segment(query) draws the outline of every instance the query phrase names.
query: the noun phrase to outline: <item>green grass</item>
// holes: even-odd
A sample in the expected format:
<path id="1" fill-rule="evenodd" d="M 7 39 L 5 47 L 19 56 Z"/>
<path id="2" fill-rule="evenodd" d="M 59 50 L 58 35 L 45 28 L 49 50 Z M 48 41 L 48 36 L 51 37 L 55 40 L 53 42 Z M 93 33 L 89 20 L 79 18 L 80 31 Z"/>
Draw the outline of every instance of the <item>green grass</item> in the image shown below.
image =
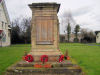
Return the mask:
<path id="1" fill-rule="evenodd" d="M 68 51 L 69 49 L 69 54 L 72 58 L 76 60 L 77 62 L 83 69 L 86 73 L 88 75 L 100 75 L 100 46 L 90 46 L 82 44 L 76 44 L 78 43 L 72 44 L 66 44 L 62 43 L 64 44 L 60 44 L 60 48 L 64 54 L 65 51 L 67 47 Z"/>
<path id="2" fill-rule="evenodd" d="M 61 51 L 64 53 L 66 51 L 66 47 L 68 49 L 69 53 L 70 56 L 81 66 L 86 73 L 88 75 L 99 75 L 100 73 L 100 46 L 89 46 L 84 44 L 72 43 L 67 44 L 65 43 L 61 43 L 60 46 Z M 13 45 L 9 47 L 4 47 L 0 48 L 0 75 L 2 75 L 1 73 L 5 72 L 5 71 L 7 68 L 9 66 L 20 60 L 21 60 L 22 56 L 24 55 L 24 51 L 29 51 L 30 49 L 30 45 Z"/>
<path id="3" fill-rule="evenodd" d="M 0 48 L 0 75 L 2 75 L 3 72 L 5 72 L 6 68 L 16 62 L 20 60 L 24 54 L 24 51 L 29 51 L 30 49 L 30 45 L 15 45 L 8 47 L 4 47 Z"/>

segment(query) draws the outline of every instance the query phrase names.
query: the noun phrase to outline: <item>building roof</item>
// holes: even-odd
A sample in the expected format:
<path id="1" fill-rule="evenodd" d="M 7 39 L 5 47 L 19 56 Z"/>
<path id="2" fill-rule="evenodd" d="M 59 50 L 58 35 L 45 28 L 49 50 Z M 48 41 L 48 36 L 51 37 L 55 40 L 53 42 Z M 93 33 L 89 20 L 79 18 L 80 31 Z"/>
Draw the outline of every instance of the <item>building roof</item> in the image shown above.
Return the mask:
<path id="1" fill-rule="evenodd" d="M 95 31 L 96 35 L 99 33 L 100 33 L 100 31 Z"/>

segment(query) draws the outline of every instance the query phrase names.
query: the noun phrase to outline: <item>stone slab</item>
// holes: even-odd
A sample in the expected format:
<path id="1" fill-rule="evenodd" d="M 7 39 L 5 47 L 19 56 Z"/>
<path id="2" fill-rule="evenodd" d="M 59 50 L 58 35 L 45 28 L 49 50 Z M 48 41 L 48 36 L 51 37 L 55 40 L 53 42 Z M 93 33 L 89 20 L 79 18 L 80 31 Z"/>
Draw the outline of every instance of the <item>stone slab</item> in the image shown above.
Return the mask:
<path id="1" fill-rule="evenodd" d="M 7 70 L 9 71 L 5 74 L 10 75 L 82 75 L 81 70 L 80 69 L 76 69 L 72 68 L 73 69 L 65 68 L 55 68 L 51 69 L 21 69 L 11 70 Z"/>
<path id="2" fill-rule="evenodd" d="M 68 61 L 60 63 L 58 62 L 46 62 L 45 64 L 52 64 L 53 69 L 55 67 L 67 67 L 78 66 L 76 64 L 72 64 L 71 61 Z M 17 63 L 16 67 L 33 67 L 35 63 L 36 64 L 44 64 L 42 62 L 29 62 L 31 63 L 24 61 L 19 61 L 21 62 Z"/>
<path id="3" fill-rule="evenodd" d="M 53 65 L 55 65 L 55 67 L 49 68 L 35 68 L 31 65 L 35 64 L 33 63 L 28 64 L 28 67 L 27 65 L 26 67 L 27 63 L 26 65 L 25 63 L 26 62 L 23 63 L 21 60 L 21 62 L 11 66 L 11 67 L 8 68 L 6 72 L 6 75 L 82 75 L 82 71 L 80 67 L 76 65 L 76 66 L 72 64 L 66 64 L 64 63 L 62 64 L 64 66 L 60 66 L 61 64 L 55 63 L 55 61 Z M 22 63 L 23 65 L 24 63 L 25 65 L 26 66 L 20 66 L 21 65 Z M 66 66 L 66 65 L 70 65 L 71 66 Z M 50 63 L 49 61 L 48 63 Z M 19 64 L 20 64 L 20 65 L 17 65 Z"/>
<path id="4" fill-rule="evenodd" d="M 44 63 L 44 64 L 41 62 L 27 62 L 23 60 L 21 60 L 21 61 L 13 65 L 8 68 L 5 75 L 82 75 L 82 70 L 77 64 L 73 64 L 71 61 L 72 60 L 64 60 L 64 61 L 60 63 L 56 61 L 55 63 L 55 61 L 51 62 L 52 61 L 48 62 Z M 34 65 L 36 64 L 40 64 L 44 65 L 45 64 L 50 64 L 53 66 L 50 68 L 35 68 Z"/>

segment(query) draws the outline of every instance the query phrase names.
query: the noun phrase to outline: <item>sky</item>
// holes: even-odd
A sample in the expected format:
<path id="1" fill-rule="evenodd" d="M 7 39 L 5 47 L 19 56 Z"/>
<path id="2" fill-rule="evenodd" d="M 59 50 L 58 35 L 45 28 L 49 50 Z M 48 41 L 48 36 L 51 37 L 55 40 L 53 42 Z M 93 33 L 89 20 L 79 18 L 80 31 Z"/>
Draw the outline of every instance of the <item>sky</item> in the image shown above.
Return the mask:
<path id="1" fill-rule="evenodd" d="M 77 24 L 78 24 L 82 27 L 80 28 L 85 28 L 95 31 L 99 30 L 100 32 L 100 0 L 5 0 L 8 11 L 10 18 L 11 22 L 12 21 L 17 18 L 26 17 L 30 17 L 32 16 L 32 12 L 30 8 L 29 9 L 28 4 L 30 4 L 40 2 L 56 2 L 60 4 L 61 4 L 60 9 L 58 15 L 58 17 L 61 23 L 61 18 L 63 14 L 64 13 L 69 11 L 69 9 L 71 13 L 73 17 L 73 18 Z M 60 23 L 60 33 L 63 33 L 63 29 L 64 29 L 62 25 Z"/>

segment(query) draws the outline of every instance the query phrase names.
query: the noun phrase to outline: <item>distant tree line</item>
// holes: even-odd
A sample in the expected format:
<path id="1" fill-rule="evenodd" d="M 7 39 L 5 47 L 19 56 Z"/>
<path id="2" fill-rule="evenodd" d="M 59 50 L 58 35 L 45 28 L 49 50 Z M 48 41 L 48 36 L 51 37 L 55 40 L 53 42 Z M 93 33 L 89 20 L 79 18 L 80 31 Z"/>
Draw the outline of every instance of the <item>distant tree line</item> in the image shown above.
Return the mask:
<path id="1" fill-rule="evenodd" d="M 63 28 L 65 28 L 64 33 L 66 35 L 61 35 L 60 38 L 60 42 L 73 42 L 71 41 L 76 42 L 89 43 L 95 43 L 96 41 L 96 36 L 94 32 L 92 31 L 90 31 L 87 29 L 80 28 L 80 25 L 76 23 L 72 16 L 70 12 L 66 12 L 64 13 L 63 13 L 62 18 L 61 22 L 62 20 L 61 25 L 66 27 Z M 73 36 L 74 36 L 74 37 L 73 38 Z M 72 41 L 72 39 L 73 39 L 73 40 Z"/>
<path id="2" fill-rule="evenodd" d="M 77 24 L 74 29 L 74 33 L 72 33 L 76 36 L 75 37 L 73 41 L 75 42 L 79 42 L 78 35 L 78 34 L 80 30 L 80 26 Z M 72 35 L 71 31 L 71 27 L 69 22 L 66 28 L 65 32 L 67 31 L 67 38 L 67 42 L 70 42 L 71 35 L 70 37 L 71 33 Z M 65 34 L 66 34 L 66 33 L 65 33 Z"/>
<path id="3" fill-rule="evenodd" d="M 67 33 L 65 33 L 65 36 L 62 37 L 60 37 L 60 42 L 70 42 L 70 40 L 72 36 L 71 35 L 74 35 L 75 36 L 73 42 L 81 42 L 81 43 L 95 43 L 96 42 L 96 35 L 95 35 L 95 32 L 92 31 L 89 31 L 88 29 L 85 29 L 84 28 L 82 29 L 82 28 L 80 28 L 80 26 L 78 24 L 75 26 L 74 31 L 73 33 L 71 33 L 71 27 L 70 24 L 68 24 L 66 29 Z M 66 41 L 65 37 L 67 36 L 67 41 Z M 82 39 L 79 41 L 79 37 Z M 79 36 L 79 35 L 81 35 Z"/>
<path id="4" fill-rule="evenodd" d="M 81 33 L 82 37 L 81 42 L 84 43 L 95 43 L 96 41 L 96 37 L 95 32 L 91 31 L 89 31 L 86 29 L 81 29 Z"/>
<path id="5" fill-rule="evenodd" d="M 22 19 L 16 19 L 11 23 L 12 27 L 11 32 L 11 43 L 14 44 L 22 44 L 26 43 L 24 44 L 31 43 L 31 18 L 24 18 Z"/>

